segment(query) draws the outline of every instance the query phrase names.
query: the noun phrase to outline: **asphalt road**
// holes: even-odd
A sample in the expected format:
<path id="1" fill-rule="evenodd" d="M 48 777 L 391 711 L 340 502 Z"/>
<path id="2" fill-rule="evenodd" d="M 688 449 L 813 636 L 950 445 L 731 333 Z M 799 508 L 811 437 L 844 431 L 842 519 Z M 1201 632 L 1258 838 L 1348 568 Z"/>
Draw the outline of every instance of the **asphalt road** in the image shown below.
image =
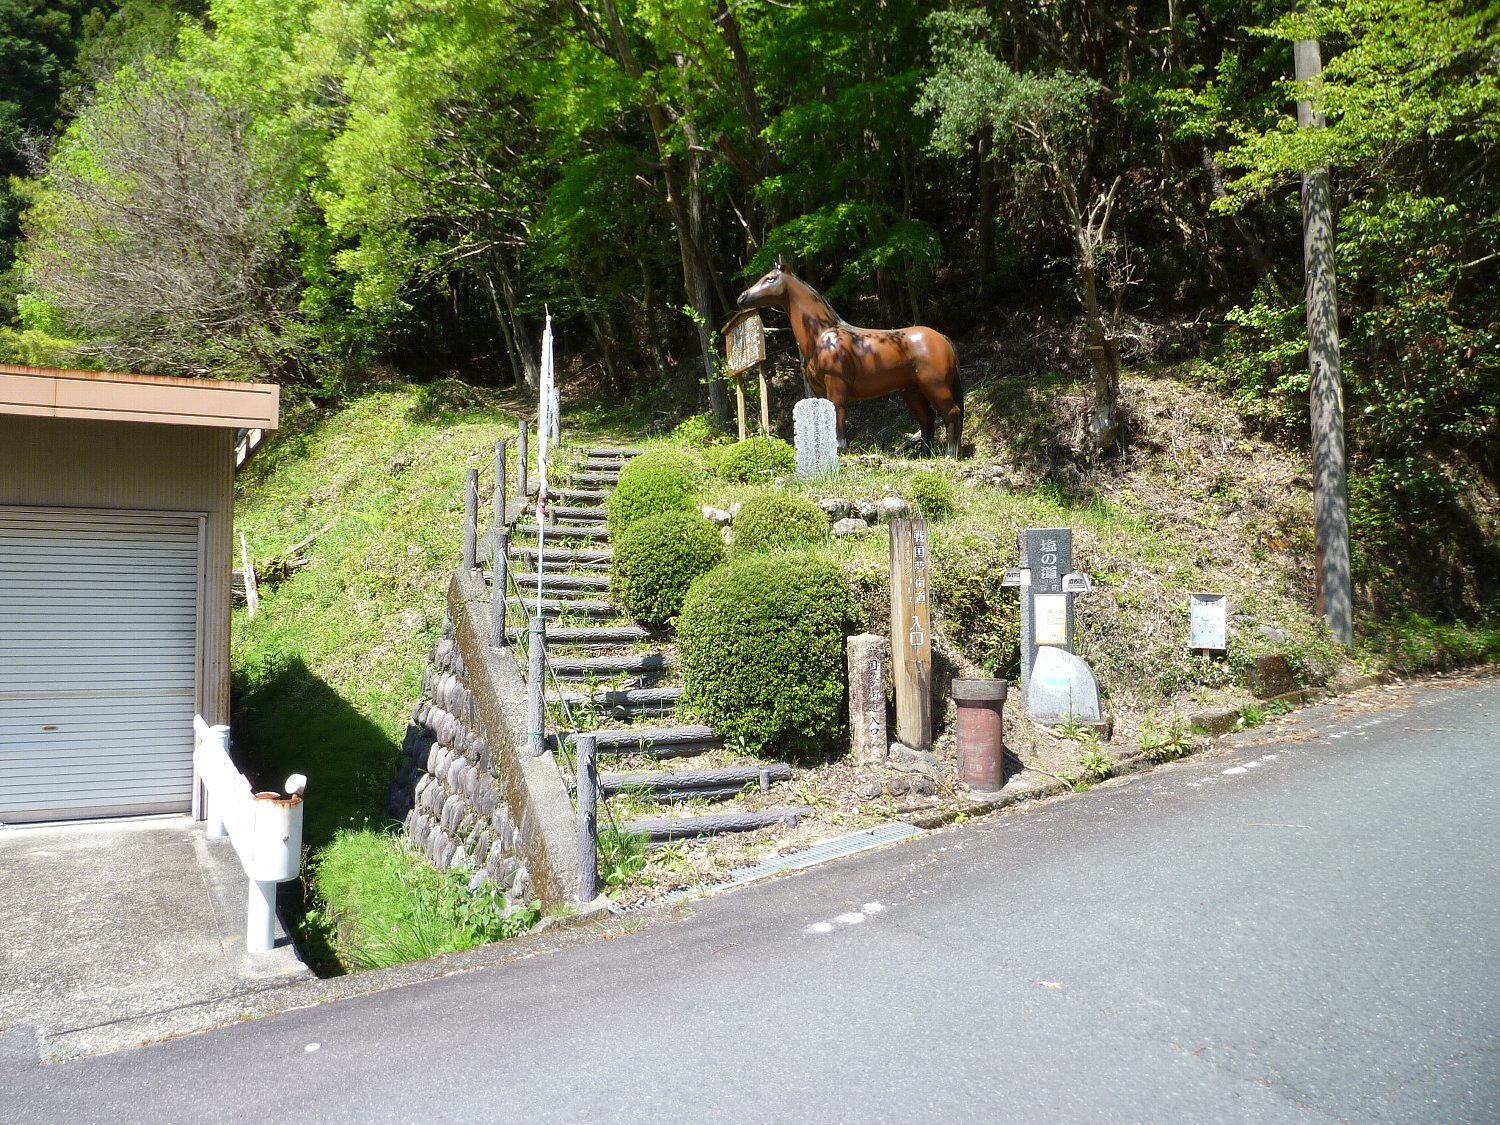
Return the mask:
<path id="1" fill-rule="evenodd" d="M 1498 1122 L 1500 1109 L 1500 680 L 1419 692 L 1394 709 L 1278 725 L 1274 741 L 1172 766 L 1091 792 L 698 903 L 611 940 L 568 946 L 540 957 L 311 1008 L 133 1051 L 56 1066 L 0 1062 L 0 1121 L 16 1122 L 475 1121 Z"/>

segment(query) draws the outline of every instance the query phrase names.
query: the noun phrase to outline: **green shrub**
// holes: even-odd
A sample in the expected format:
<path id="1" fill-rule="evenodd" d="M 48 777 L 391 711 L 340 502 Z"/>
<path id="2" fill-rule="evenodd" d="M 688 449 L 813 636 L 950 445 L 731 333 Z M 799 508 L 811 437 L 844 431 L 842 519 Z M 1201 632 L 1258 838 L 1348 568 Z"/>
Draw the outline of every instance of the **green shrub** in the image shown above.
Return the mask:
<path id="1" fill-rule="evenodd" d="M 725 560 L 725 550 L 721 531 L 699 514 L 689 511 L 669 511 L 642 518 L 629 526 L 616 543 L 610 569 L 610 590 L 632 616 L 643 623 L 664 624 L 677 615 L 692 582 Z"/>
<path id="2" fill-rule="evenodd" d="M 743 502 L 734 520 L 734 546 L 737 553 L 761 553 L 789 547 L 798 547 L 820 542 L 827 537 L 829 528 L 828 517 L 816 504 L 805 498 L 778 491 L 768 491 L 751 496 Z"/>
<path id="3" fill-rule="evenodd" d="M 617 538 L 636 520 L 662 512 L 693 509 L 702 470 L 698 462 L 688 454 L 677 450 L 663 449 L 649 452 L 633 459 L 621 470 L 616 487 L 606 502 L 610 534 Z"/>
<path id="4" fill-rule="evenodd" d="M 925 470 L 914 473 L 902 490 L 921 516 L 935 520 L 947 519 L 956 510 L 957 490 L 952 481 L 940 472 Z"/>
<path id="5" fill-rule="evenodd" d="M 772 747 L 788 755 L 828 755 L 841 749 L 846 732 L 845 639 L 856 625 L 856 607 L 840 568 L 829 560 L 811 555 L 784 554 L 741 557 L 699 578 L 690 589 L 678 620 L 679 656 L 683 673 L 686 705 L 725 737 L 757 752 Z"/>
<path id="6" fill-rule="evenodd" d="M 763 482 L 780 475 L 789 475 L 795 471 L 795 450 L 791 444 L 781 439 L 764 435 L 757 435 L 723 448 L 718 454 L 714 468 L 719 476 L 728 481 L 738 483 Z"/>
<path id="7" fill-rule="evenodd" d="M 726 435 L 717 425 L 711 414 L 698 414 L 685 419 L 671 431 L 671 438 L 678 443 L 699 448 L 705 448 L 718 444 L 723 441 Z"/>
<path id="8" fill-rule="evenodd" d="M 329 845 L 319 851 L 312 866 L 313 885 L 326 910 L 340 959 L 353 968 L 376 968 L 472 947 L 524 933 L 540 919 L 538 902 L 517 909 L 487 883 L 476 894 L 468 890 L 470 871 L 439 872 L 395 834 L 365 830 L 340 830 Z"/>

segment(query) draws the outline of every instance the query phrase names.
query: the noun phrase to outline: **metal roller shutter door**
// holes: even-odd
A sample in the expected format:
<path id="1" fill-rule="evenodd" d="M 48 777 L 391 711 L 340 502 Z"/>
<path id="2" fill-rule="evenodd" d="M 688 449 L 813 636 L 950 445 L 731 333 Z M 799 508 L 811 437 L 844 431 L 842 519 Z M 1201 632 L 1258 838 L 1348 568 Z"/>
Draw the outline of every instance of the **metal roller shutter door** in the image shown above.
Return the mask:
<path id="1" fill-rule="evenodd" d="M 196 708 L 199 647 L 200 520 L 197 516 L 0 507 L 0 823 L 187 811 L 191 800 L 192 718 Z"/>

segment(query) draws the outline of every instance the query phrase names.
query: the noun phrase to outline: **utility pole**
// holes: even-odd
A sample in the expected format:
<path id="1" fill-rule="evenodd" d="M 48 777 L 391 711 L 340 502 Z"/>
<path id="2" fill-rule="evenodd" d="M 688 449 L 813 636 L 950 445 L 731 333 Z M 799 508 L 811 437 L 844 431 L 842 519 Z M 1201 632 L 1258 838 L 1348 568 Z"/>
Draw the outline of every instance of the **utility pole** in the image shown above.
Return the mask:
<path id="1" fill-rule="evenodd" d="M 1334 637 L 1346 647 L 1352 643 L 1352 595 L 1343 404 L 1329 176 L 1326 164 L 1303 172 L 1301 193 L 1303 209 L 1306 313 L 1311 381 L 1310 403 L 1319 607 Z M 1294 73 L 1298 82 L 1308 82 L 1322 72 L 1318 40 L 1297 40 L 1294 49 Z M 1297 109 L 1300 128 L 1323 128 L 1322 110 L 1310 100 L 1299 100 Z"/>

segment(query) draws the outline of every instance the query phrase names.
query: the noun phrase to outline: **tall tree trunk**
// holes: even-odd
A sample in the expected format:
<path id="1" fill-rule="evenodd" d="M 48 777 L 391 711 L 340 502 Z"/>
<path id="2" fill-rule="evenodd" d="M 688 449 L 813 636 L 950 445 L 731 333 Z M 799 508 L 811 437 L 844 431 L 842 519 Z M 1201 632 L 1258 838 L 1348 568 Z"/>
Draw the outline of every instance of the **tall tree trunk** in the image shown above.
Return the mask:
<path id="1" fill-rule="evenodd" d="M 666 112 L 650 87 L 643 84 L 642 96 L 663 170 L 666 205 L 677 236 L 686 290 L 695 311 L 696 326 L 703 365 L 703 376 L 709 388 L 711 405 L 719 425 L 726 427 L 729 419 L 728 398 L 722 380 L 716 379 L 713 347 L 709 334 L 713 315 L 706 265 L 698 245 L 693 241 L 693 225 L 684 200 L 680 178 L 669 143 L 669 124 Z M 631 46 L 614 0 L 604 0 L 603 5 L 616 61 L 632 79 L 640 82 L 646 75 Z"/>
<path id="2" fill-rule="evenodd" d="M 540 387 L 540 372 L 537 359 L 530 346 L 530 339 L 518 312 L 514 288 L 509 272 L 502 260 L 497 260 L 496 264 L 501 284 L 501 293 L 510 319 L 515 354 L 519 357 L 526 387 L 536 390 Z"/>

